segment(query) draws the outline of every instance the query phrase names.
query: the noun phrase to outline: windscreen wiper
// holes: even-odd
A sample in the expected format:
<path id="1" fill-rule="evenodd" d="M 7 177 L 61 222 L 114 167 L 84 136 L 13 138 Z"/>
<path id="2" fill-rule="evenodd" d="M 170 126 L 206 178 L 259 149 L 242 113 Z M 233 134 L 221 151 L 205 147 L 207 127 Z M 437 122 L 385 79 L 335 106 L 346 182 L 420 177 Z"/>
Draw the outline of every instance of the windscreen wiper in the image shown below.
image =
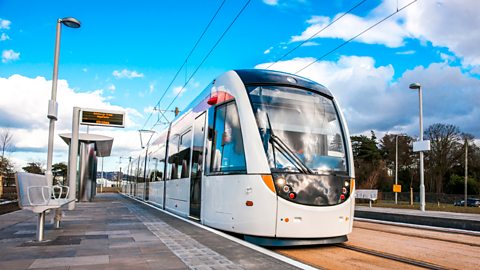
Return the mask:
<path id="1" fill-rule="evenodd" d="M 289 159 L 295 166 L 300 171 L 305 174 L 313 174 L 313 171 L 305 165 L 305 163 L 299 158 L 298 157 L 291 148 L 282 141 L 279 137 L 274 134 L 274 131 L 271 125 L 268 113 L 266 113 L 266 115 L 268 123 L 270 130 L 270 137 L 269 139 L 272 144 L 283 154 L 288 157 L 289 157 Z"/>

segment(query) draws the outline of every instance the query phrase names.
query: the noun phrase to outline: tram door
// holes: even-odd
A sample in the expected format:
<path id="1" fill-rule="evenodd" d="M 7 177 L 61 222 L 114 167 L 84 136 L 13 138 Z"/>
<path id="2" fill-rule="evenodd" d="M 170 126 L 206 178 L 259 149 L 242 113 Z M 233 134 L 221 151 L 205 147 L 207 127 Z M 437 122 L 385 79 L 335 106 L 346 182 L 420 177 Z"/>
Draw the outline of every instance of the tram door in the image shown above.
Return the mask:
<path id="1" fill-rule="evenodd" d="M 196 118 L 194 123 L 193 146 L 192 165 L 191 169 L 190 200 L 190 211 L 189 215 L 193 218 L 200 219 L 201 199 L 201 183 L 203 171 L 203 163 L 204 141 L 205 132 L 204 128 L 205 124 L 205 113 L 203 113 Z"/>

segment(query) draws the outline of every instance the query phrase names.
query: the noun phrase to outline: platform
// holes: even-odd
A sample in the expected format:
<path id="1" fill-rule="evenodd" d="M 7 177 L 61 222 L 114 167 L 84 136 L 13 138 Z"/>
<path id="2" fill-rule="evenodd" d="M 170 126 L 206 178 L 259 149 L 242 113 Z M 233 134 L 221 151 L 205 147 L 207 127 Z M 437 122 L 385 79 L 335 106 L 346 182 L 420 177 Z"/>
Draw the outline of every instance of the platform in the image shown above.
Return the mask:
<path id="1" fill-rule="evenodd" d="M 25 210 L 20 210 L 0 216 L 0 269 L 67 269 L 71 270 L 88 269 L 253 269 L 298 269 L 297 267 L 204 229 L 151 208 L 119 194 L 100 194 L 91 203 L 78 203 L 74 211 L 65 211 L 61 229 L 54 229 L 52 224 L 53 214 L 47 214 L 45 236 L 49 241 L 42 243 L 32 242 L 35 237 L 37 215 Z"/>
<path id="2" fill-rule="evenodd" d="M 355 206 L 355 218 L 362 218 L 379 220 L 403 223 L 413 224 L 437 227 L 456 229 L 474 231 L 480 231 L 480 215 L 476 214 L 459 213 L 435 211 L 425 211 L 423 212 L 419 210 L 377 207 Z"/>

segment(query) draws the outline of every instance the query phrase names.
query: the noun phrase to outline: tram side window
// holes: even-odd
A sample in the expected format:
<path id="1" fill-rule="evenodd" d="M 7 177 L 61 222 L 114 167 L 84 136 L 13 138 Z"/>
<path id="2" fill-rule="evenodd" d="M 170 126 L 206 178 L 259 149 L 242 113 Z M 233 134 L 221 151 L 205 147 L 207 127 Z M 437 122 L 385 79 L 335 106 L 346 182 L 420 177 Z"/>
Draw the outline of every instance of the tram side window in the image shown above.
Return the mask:
<path id="1" fill-rule="evenodd" d="M 225 172 L 242 172 L 246 171 L 244 148 L 239 118 L 237 108 L 235 102 L 231 102 L 218 106 L 215 110 L 214 129 L 211 155 L 210 172 L 216 173 Z"/>
<path id="2" fill-rule="evenodd" d="M 191 138 L 192 132 L 190 130 L 185 133 L 181 135 L 177 135 L 171 139 L 169 154 L 168 164 L 170 179 L 189 178 L 189 173 L 191 149 Z"/>
<path id="3" fill-rule="evenodd" d="M 167 180 L 176 179 L 178 179 L 178 168 L 177 166 L 178 162 L 176 161 L 178 150 L 178 143 L 180 135 L 176 134 L 172 136 L 171 136 L 169 140 L 168 154 L 167 173 Z"/>
<path id="4" fill-rule="evenodd" d="M 144 159 L 142 156 L 139 160 L 138 164 L 137 178 L 137 182 L 139 183 L 143 183 L 145 182 L 144 173 Z"/>
<path id="5" fill-rule="evenodd" d="M 180 178 L 189 178 L 190 162 L 191 151 L 192 133 L 190 129 L 188 132 L 184 133 L 181 137 L 179 150 L 178 157 L 179 164 L 178 164 L 180 176 Z"/>
<path id="6" fill-rule="evenodd" d="M 150 182 L 163 181 L 164 168 L 165 162 L 164 156 L 165 152 L 164 148 L 163 148 L 158 151 L 158 153 L 155 153 L 153 157 L 149 158 L 149 164 L 148 162 L 149 172 L 149 180 Z"/>

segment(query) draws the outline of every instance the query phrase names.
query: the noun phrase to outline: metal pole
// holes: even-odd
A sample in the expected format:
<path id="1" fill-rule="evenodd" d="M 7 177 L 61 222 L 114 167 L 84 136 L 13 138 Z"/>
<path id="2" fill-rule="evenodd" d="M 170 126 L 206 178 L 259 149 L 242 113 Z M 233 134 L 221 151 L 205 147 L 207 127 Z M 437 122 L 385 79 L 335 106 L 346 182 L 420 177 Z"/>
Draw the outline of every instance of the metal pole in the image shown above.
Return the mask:
<path id="1" fill-rule="evenodd" d="M 103 193 L 103 190 L 104 180 L 105 182 L 104 177 L 104 173 L 103 175 L 104 171 L 103 167 L 104 161 L 104 157 L 102 157 L 102 163 L 101 172 L 101 176 L 102 182 L 100 186 L 100 192 Z"/>
<path id="2" fill-rule="evenodd" d="M 395 167 L 395 185 L 398 185 L 398 135 L 396 135 L 396 146 Z M 399 203 L 398 202 L 398 192 L 395 192 L 395 204 Z"/>
<path id="3" fill-rule="evenodd" d="M 44 239 L 44 234 L 45 216 L 45 211 L 38 214 L 37 225 L 37 232 L 36 237 L 37 235 L 37 240 L 38 242 L 42 242 Z"/>
<path id="4" fill-rule="evenodd" d="M 55 126 L 55 122 L 57 118 L 58 105 L 56 101 L 57 90 L 58 70 L 58 65 L 60 48 L 61 26 L 61 19 L 58 19 L 56 29 L 56 37 L 54 55 L 54 63 L 52 83 L 51 99 L 49 102 L 47 118 L 49 118 L 49 133 L 48 140 L 47 163 L 47 169 L 45 175 L 46 175 L 49 186 L 51 186 L 53 182 L 52 167 L 53 152 L 54 136 Z"/>
<path id="5" fill-rule="evenodd" d="M 425 194 L 424 175 L 424 155 L 423 151 L 420 151 L 420 209 L 421 211 L 425 211 Z M 423 141 L 423 122 L 422 101 L 422 90 L 421 86 L 417 89 L 419 89 L 419 112 L 420 116 L 419 120 L 420 130 L 420 141 Z"/>
<path id="6" fill-rule="evenodd" d="M 464 189 L 465 195 L 464 206 L 467 207 L 467 200 L 468 194 L 467 190 L 468 174 L 468 142 L 466 137 L 465 139 L 465 178 Z"/>
<path id="7" fill-rule="evenodd" d="M 73 107 L 72 126 L 72 133 L 69 152 L 68 168 L 68 172 L 69 178 L 68 176 L 69 188 L 69 194 L 68 198 L 75 200 L 69 204 L 68 207 L 69 210 L 73 210 L 75 208 L 75 204 L 77 185 L 77 161 L 79 145 L 79 125 L 80 107 Z"/>

